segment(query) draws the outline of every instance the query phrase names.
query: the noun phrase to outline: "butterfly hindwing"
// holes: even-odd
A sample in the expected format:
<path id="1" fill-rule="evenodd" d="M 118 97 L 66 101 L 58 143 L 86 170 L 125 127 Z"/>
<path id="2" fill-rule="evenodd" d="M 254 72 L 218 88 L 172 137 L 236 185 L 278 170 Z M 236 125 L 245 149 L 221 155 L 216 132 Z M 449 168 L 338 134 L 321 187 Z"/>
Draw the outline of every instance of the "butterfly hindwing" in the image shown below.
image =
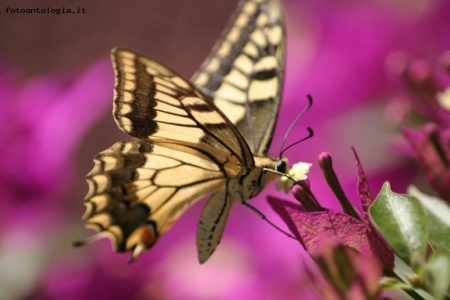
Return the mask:
<path id="1" fill-rule="evenodd" d="M 87 209 L 85 217 L 88 226 L 112 238 L 116 250 L 120 252 L 133 250 L 133 257 L 151 247 L 189 205 L 201 196 L 224 185 L 226 180 L 224 172 L 220 169 L 219 164 L 203 154 L 203 149 L 198 149 L 192 146 L 174 145 L 170 143 L 154 143 L 149 140 L 130 140 L 117 143 L 110 148 L 96 155 L 94 168 L 88 175 L 89 191 L 85 201 Z"/>
<path id="2" fill-rule="evenodd" d="M 205 262 L 211 255 L 213 253 L 220 242 L 231 207 L 234 202 L 232 196 L 227 192 L 229 191 L 225 189 L 215 192 L 214 194 L 207 202 L 202 212 L 202 215 L 197 228 L 197 240 L 198 258 L 201 263 Z"/>
<path id="3" fill-rule="evenodd" d="M 263 156 L 267 155 L 277 118 L 284 76 L 285 44 L 285 29 L 283 13 L 280 0 L 248 0 L 240 2 L 238 8 L 232 17 L 229 24 L 205 61 L 192 78 L 192 82 L 204 92 L 230 119 L 234 123 L 249 145 L 253 154 Z M 261 126 L 262 121 L 266 126 Z"/>

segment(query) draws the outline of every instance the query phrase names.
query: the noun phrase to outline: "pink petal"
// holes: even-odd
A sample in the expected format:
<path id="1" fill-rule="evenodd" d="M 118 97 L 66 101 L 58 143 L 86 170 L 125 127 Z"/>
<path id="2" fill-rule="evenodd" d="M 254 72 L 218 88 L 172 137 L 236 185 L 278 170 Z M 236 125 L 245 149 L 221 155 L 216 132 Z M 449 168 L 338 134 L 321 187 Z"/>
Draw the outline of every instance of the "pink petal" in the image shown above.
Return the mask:
<path id="1" fill-rule="evenodd" d="M 378 258 L 386 268 L 393 269 L 394 265 L 394 253 L 377 231 L 373 229 L 372 224 L 367 225 L 360 221 L 348 215 L 333 211 L 307 212 L 303 207 L 284 200 L 269 196 L 268 201 L 271 206 L 280 216 L 308 253 L 313 257 L 320 255 L 322 246 L 320 246 L 320 242 L 324 235 L 328 236 L 348 247 L 352 248 L 365 255 Z"/>
<path id="2" fill-rule="evenodd" d="M 292 220 L 296 226 L 304 244 L 306 250 L 313 258 L 320 250 L 320 241 L 322 234 L 326 234 L 331 237 L 339 241 L 343 244 L 364 253 L 371 252 L 367 237 L 365 234 L 365 224 L 350 216 L 340 213 L 331 211 L 307 213 L 295 210 L 289 207 L 285 207 L 287 213 L 291 216 Z"/>
<path id="3" fill-rule="evenodd" d="M 373 202 L 373 198 L 370 189 L 370 187 L 365 174 L 358 156 L 354 147 L 352 145 L 351 148 L 354 154 L 356 162 L 358 174 L 358 181 L 357 185 L 358 193 L 360 199 L 360 203 L 363 211 L 363 215 L 365 223 L 367 224 L 369 223 L 369 219 L 368 214 L 367 212 L 369 207 L 372 203 Z"/>

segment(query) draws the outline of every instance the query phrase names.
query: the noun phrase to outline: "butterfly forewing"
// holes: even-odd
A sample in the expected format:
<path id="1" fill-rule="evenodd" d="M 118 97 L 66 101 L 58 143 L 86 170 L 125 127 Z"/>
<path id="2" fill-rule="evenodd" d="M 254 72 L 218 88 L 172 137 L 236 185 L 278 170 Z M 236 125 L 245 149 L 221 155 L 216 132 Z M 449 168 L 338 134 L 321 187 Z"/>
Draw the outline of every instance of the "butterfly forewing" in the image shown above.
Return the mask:
<path id="1" fill-rule="evenodd" d="M 239 6 L 221 37 L 199 70 L 193 75 L 192 82 L 199 88 L 226 114 L 239 130 L 249 145 L 253 154 L 265 156 L 270 145 L 277 117 L 280 102 L 284 71 L 285 41 L 285 33 L 284 18 L 280 0 L 249 0 L 240 2 Z M 263 119 L 264 126 L 260 126 Z"/>
<path id="2" fill-rule="evenodd" d="M 184 143 L 200 144 L 210 146 L 239 159 L 241 165 L 245 167 L 253 165 L 253 157 L 244 139 L 226 117 L 210 102 L 206 100 L 205 96 L 188 82 L 171 70 L 161 64 L 146 57 L 127 50 L 117 48 L 112 50 L 112 58 L 116 76 L 116 81 L 114 107 L 114 117 L 119 127 L 127 133 L 137 138 L 166 139 Z"/>

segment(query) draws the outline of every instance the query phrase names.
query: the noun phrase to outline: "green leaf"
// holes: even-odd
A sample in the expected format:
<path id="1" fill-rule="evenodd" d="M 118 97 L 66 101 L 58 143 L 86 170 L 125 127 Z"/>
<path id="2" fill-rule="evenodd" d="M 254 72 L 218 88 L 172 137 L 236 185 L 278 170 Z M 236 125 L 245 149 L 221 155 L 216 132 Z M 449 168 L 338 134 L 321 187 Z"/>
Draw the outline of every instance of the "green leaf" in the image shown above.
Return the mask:
<path id="1" fill-rule="evenodd" d="M 429 231 L 429 242 L 433 247 L 442 249 L 446 249 L 450 251 L 450 207 L 447 203 L 442 200 L 438 198 L 427 195 L 422 193 L 414 186 L 410 186 L 408 189 L 408 194 L 412 195 L 418 199 L 424 209 L 427 216 L 428 225 Z"/>
<path id="2" fill-rule="evenodd" d="M 369 215 L 372 223 L 387 241 L 389 245 L 393 248 L 397 255 L 410 265 L 417 260 L 423 260 L 426 253 L 428 237 L 428 229 L 424 211 L 418 200 L 414 197 L 395 193 L 390 190 L 390 185 L 386 181 L 376 199 L 369 209 Z"/>
<path id="3" fill-rule="evenodd" d="M 425 267 L 427 272 L 427 284 L 429 292 L 437 299 L 445 299 L 445 295 L 449 296 L 450 282 L 450 252 L 442 250 L 438 250 L 431 255 L 431 256 Z"/>

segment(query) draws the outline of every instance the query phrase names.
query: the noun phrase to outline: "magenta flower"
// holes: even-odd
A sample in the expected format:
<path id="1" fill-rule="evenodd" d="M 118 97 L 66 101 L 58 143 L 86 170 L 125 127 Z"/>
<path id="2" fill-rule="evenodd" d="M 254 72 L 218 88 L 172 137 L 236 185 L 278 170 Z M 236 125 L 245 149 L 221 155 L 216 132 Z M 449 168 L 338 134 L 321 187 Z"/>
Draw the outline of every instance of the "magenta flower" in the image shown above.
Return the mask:
<path id="1" fill-rule="evenodd" d="M 297 205 L 269 196 L 269 203 L 285 222 L 291 231 L 297 238 L 308 253 L 315 259 L 322 251 L 321 241 L 325 235 L 344 245 L 354 249 L 366 256 L 377 258 L 386 269 L 390 270 L 394 269 L 394 253 L 370 223 L 367 211 L 373 200 L 368 183 L 358 157 L 354 151 L 358 172 L 358 192 L 364 217 L 360 217 L 356 210 L 351 205 L 342 189 L 332 166 L 331 156 L 326 153 L 320 154 L 319 159 L 325 178 L 341 204 L 344 213 L 327 210 L 315 205 L 318 201 L 314 199 L 314 205 L 307 204 L 314 196 L 306 183 L 296 184 L 291 190 L 294 196 L 302 205 Z M 314 210 L 307 208 L 316 206 L 318 208 Z"/>

